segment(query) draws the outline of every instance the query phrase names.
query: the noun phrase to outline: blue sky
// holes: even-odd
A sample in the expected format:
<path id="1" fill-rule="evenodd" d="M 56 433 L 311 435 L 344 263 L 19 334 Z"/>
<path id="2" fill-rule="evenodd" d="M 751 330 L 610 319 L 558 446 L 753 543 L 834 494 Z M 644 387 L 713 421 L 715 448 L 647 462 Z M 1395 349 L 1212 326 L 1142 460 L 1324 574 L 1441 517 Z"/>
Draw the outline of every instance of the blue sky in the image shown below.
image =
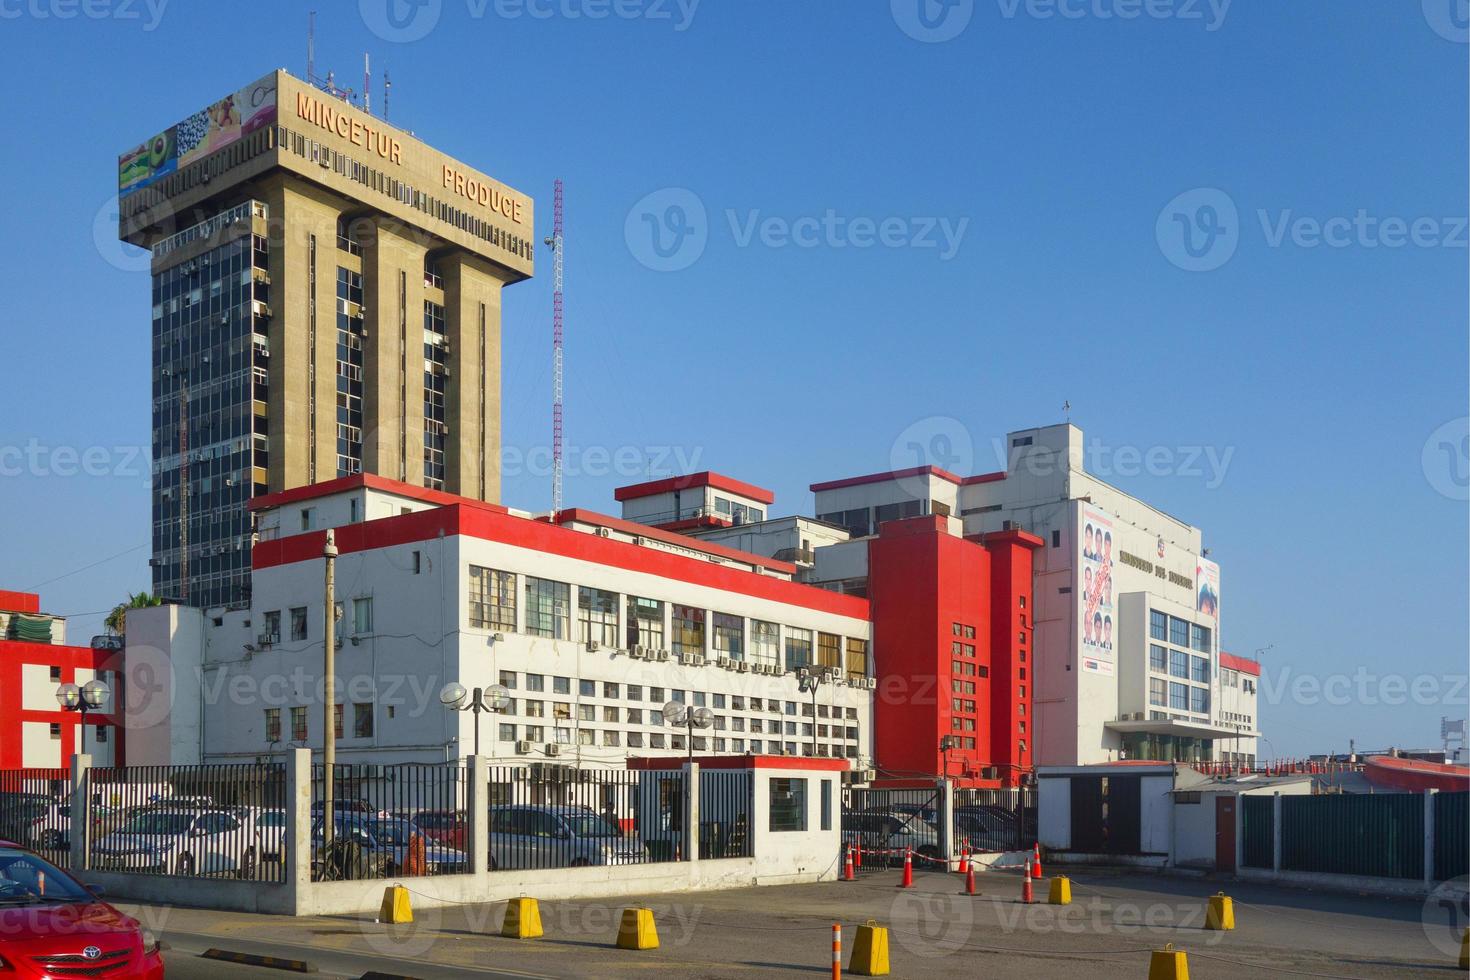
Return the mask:
<path id="1" fill-rule="evenodd" d="M 541 235 L 549 229 L 552 178 L 568 182 L 567 502 L 610 510 L 613 486 L 682 467 L 717 469 L 776 490 L 778 512 L 810 511 L 809 482 L 892 467 L 919 441 L 936 461 L 971 472 L 998 468 L 991 443 L 1010 429 L 1060 421 L 1067 400 L 1114 483 L 1201 527 L 1221 566 L 1224 647 L 1242 653 L 1262 648 L 1278 693 L 1261 711 L 1276 753 L 1437 741 L 1439 716 L 1466 713 L 1467 196 L 1465 0 L 1235 0 L 921 0 L 821 0 L 800 4 L 751 0 L 442 0 L 412 4 L 319 3 L 317 64 L 356 84 L 364 50 L 393 76 L 392 121 L 537 198 Z M 0 588 L 40 587 L 46 609 L 71 614 L 83 640 L 122 593 L 147 587 L 148 285 L 142 262 L 109 239 L 116 153 L 275 66 L 304 71 L 306 15 L 299 5 L 95 0 L 87 14 L 54 0 L 0 6 L 0 52 L 14 85 L 0 112 L 9 141 L 7 211 L 0 243 L 10 320 L 0 401 Z M 550 439 L 550 263 L 507 293 L 504 319 L 506 503 L 544 509 L 550 482 L 537 464 Z M 1128 461 L 1153 448 L 1152 468 Z"/>

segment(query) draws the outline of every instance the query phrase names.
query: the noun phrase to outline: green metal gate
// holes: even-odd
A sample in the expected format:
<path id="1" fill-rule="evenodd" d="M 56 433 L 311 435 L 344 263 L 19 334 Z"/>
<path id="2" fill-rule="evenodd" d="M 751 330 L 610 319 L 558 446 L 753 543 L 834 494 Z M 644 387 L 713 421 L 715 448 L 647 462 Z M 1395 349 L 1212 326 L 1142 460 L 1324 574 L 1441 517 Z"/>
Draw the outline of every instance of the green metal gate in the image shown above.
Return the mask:
<path id="1" fill-rule="evenodd" d="M 1274 815 L 1273 798 L 1269 796 L 1251 795 L 1241 795 L 1240 800 L 1242 808 L 1243 833 L 1242 862 L 1244 867 L 1272 869 L 1273 865 Z"/>
<path id="2" fill-rule="evenodd" d="M 1470 792 L 1446 793 L 1442 792 L 1435 795 L 1434 812 L 1435 843 L 1434 854 L 1434 879 L 1444 881 L 1470 873 L 1467 860 L 1467 829 L 1470 825 Z"/>
<path id="3" fill-rule="evenodd" d="M 1396 793 L 1392 794 L 1337 794 L 1317 796 L 1282 796 L 1282 870 L 1417 879 L 1424 877 L 1424 794 Z"/>

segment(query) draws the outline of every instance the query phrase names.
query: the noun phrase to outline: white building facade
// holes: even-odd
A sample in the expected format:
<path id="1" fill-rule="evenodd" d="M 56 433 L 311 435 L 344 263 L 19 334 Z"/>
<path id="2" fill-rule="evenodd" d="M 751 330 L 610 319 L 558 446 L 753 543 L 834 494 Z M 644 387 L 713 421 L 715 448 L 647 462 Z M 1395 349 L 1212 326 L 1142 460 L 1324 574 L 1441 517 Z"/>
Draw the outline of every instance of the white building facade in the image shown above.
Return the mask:
<path id="1" fill-rule="evenodd" d="M 859 770 L 871 762 L 871 680 L 867 602 L 792 581 L 795 566 L 586 511 L 563 511 L 556 521 L 369 476 L 357 476 L 261 498 L 250 610 L 202 611 L 197 628 L 164 621 L 193 612 L 176 608 L 144 611 L 161 621 L 137 632 L 149 647 L 127 653 L 171 663 L 173 727 L 186 733 L 196 724 L 202 762 L 279 759 L 289 747 L 321 748 L 323 731 L 324 528 L 335 528 L 337 761 L 344 763 L 438 762 L 474 754 L 478 730 L 479 752 L 498 764 L 540 762 L 621 768 L 631 756 L 785 755 L 836 758 Z M 442 706 L 438 693 L 449 681 L 480 689 L 503 684 L 511 699 L 502 711 L 475 714 Z M 712 710 L 713 727 L 692 732 L 665 724 L 659 709 L 671 699 Z M 189 739 L 165 736 L 131 742 L 156 748 L 133 762 L 184 761 L 157 757 Z M 823 677 L 813 693 L 798 689 L 801 666 Z"/>

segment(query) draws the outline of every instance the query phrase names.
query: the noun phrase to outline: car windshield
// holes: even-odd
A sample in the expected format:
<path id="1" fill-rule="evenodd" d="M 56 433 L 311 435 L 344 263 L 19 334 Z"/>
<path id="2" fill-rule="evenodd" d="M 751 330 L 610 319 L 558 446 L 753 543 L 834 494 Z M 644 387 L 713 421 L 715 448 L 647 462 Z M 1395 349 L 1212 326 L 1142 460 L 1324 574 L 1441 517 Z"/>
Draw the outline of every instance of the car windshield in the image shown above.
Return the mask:
<path id="1" fill-rule="evenodd" d="M 262 815 L 259 820 L 260 825 L 266 827 L 285 827 L 285 814 L 277 811 L 271 811 Z"/>
<path id="2" fill-rule="evenodd" d="M 0 848 L 0 905 L 93 902 L 94 898 L 69 876 L 38 856 L 13 848 Z"/>
<path id="3" fill-rule="evenodd" d="M 185 834 L 189 829 L 193 820 L 193 814 L 173 812 L 146 812 L 133 817 L 120 828 L 119 832 L 126 834 L 149 834 L 172 835 Z"/>
<path id="4" fill-rule="evenodd" d="M 379 819 L 377 820 L 361 820 L 339 821 L 337 825 L 339 830 L 361 830 L 366 832 L 380 845 L 398 846 L 408 844 L 413 833 L 413 829 L 405 820 Z"/>
<path id="5" fill-rule="evenodd" d="M 621 831 L 599 815 L 591 813 L 564 813 L 559 815 L 572 836 L 585 838 L 594 837 L 622 837 Z"/>

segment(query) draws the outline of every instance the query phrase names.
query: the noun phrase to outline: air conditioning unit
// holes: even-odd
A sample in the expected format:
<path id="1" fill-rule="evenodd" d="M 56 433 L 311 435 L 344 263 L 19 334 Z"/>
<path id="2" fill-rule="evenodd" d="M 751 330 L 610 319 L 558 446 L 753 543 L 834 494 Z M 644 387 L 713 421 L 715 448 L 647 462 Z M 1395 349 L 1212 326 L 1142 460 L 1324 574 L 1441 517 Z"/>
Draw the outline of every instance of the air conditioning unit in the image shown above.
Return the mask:
<path id="1" fill-rule="evenodd" d="M 549 757 L 560 756 L 561 747 L 558 743 L 547 743 L 544 747 L 545 754 Z"/>
<path id="2" fill-rule="evenodd" d="M 636 645 L 629 648 L 628 655 L 633 659 L 646 659 L 646 651 L 644 647 Z"/>
<path id="3" fill-rule="evenodd" d="M 724 669 L 731 669 L 732 661 L 729 657 L 719 657 L 716 665 Z"/>
<path id="4" fill-rule="evenodd" d="M 518 754 L 528 754 L 531 750 L 531 742 L 526 740 L 522 740 L 515 743 L 515 749 Z"/>
<path id="5" fill-rule="evenodd" d="M 596 652 L 600 650 L 601 646 L 599 641 L 591 640 L 586 643 L 586 648 L 588 652 Z"/>
<path id="6" fill-rule="evenodd" d="M 667 662 L 670 656 L 669 651 L 660 649 L 654 652 L 654 659 L 660 662 Z"/>
<path id="7" fill-rule="evenodd" d="M 610 529 L 604 527 L 600 527 L 595 530 L 596 535 L 605 538 L 610 536 Z"/>
<path id="8" fill-rule="evenodd" d="M 877 681 L 876 677 L 869 677 L 865 679 L 866 688 L 869 690 L 876 690 L 877 685 Z"/>
<path id="9" fill-rule="evenodd" d="M 502 632 L 496 632 L 492 634 L 492 639 L 496 642 L 500 642 L 505 640 L 505 634 Z"/>
<path id="10" fill-rule="evenodd" d="M 257 642 L 257 646 L 262 647 L 266 647 L 279 642 L 279 635 L 275 633 L 264 632 L 258 635 Z"/>
<path id="11" fill-rule="evenodd" d="M 750 664 L 745 661 L 736 661 L 735 665 L 737 672 L 746 673 L 750 670 Z"/>

